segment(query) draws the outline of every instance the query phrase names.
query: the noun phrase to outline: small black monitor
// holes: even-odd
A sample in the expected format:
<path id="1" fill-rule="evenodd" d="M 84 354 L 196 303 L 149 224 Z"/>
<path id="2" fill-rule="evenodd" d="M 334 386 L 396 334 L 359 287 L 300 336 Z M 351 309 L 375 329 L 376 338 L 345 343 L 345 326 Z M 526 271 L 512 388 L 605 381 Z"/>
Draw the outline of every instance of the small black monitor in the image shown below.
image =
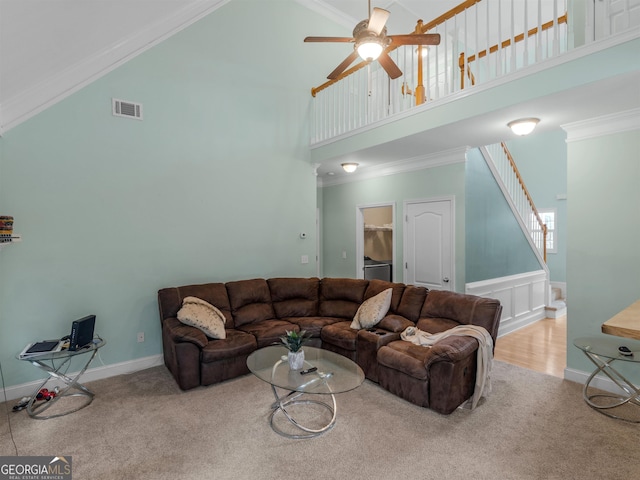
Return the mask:
<path id="1" fill-rule="evenodd" d="M 74 351 L 82 348 L 89 344 L 93 339 L 96 315 L 90 315 L 77 320 L 73 321 L 70 339 L 69 350 Z"/>

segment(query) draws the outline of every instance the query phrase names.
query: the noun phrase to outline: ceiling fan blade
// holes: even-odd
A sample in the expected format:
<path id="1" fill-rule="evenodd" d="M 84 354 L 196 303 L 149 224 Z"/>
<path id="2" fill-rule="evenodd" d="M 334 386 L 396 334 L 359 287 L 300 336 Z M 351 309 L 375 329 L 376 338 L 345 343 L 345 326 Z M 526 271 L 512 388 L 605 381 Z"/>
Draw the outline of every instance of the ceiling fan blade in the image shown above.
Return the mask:
<path id="1" fill-rule="evenodd" d="M 304 42 L 342 42 L 346 43 L 355 41 L 354 40 L 354 38 L 350 37 L 319 37 L 309 36 L 304 39 Z"/>
<path id="2" fill-rule="evenodd" d="M 438 45 L 440 42 L 440 34 L 409 34 L 405 35 L 390 35 L 386 37 L 392 39 L 392 44 L 397 45 Z"/>
<path id="3" fill-rule="evenodd" d="M 378 58 L 380 64 L 388 74 L 390 78 L 395 79 L 402 75 L 402 72 L 396 64 L 387 53 L 383 51 Z"/>
<path id="4" fill-rule="evenodd" d="M 368 22 L 367 30 L 371 31 L 377 35 L 378 35 L 382 32 L 389 17 L 390 13 L 389 11 L 376 7 L 374 7 Z"/>
<path id="5" fill-rule="evenodd" d="M 329 74 L 327 78 L 331 80 L 335 79 L 352 63 L 358 58 L 358 53 L 355 49 L 337 68 Z"/>

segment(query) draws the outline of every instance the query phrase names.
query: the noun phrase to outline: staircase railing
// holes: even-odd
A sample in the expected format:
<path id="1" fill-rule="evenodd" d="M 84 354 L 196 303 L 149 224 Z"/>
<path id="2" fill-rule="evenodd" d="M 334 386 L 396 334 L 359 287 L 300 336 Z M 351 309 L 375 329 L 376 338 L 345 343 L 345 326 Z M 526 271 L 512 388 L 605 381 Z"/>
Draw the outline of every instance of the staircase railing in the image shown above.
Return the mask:
<path id="1" fill-rule="evenodd" d="M 513 158 L 505 142 L 485 147 L 494 166 L 508 194 L 513 205 L 530 236 L 533 243 L 540 253 L 545 264 L 547 260 L 547 227 L 540 215 L 525 184 Z"/>

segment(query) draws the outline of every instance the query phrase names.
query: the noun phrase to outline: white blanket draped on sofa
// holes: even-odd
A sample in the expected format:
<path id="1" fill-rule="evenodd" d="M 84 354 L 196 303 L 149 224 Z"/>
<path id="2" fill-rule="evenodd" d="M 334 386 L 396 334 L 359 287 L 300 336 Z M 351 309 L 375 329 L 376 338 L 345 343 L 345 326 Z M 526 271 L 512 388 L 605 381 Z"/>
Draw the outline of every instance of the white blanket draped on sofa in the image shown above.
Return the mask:
<path id="1" fill-rule="evenodd" d="M 402 340 L 426 347 L 431 347 L 440 340 L 452 335 L 461 336 L 471 336 L 477 339 L 479 343 L 479 347 L 477 353 L 477 366 L 475 390 L 473 395 L 469 400 L 466 405 L 473 410 L 482 396 L 491 392 L 491 382 L 490 378 L 493 356 L 493 341 L 489 333 L 484 327 L 473 325 L 460 325 L 440 333 L 433 334 L 420 330 L 415 327 L 407 327 L 401 334 Z"/>

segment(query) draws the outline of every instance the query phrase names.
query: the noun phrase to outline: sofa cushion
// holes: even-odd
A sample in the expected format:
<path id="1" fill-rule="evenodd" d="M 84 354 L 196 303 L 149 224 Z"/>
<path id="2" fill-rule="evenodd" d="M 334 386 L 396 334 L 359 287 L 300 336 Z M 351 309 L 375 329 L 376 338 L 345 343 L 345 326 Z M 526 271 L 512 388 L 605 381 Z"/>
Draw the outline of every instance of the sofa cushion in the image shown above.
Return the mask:
<path id="1" fill-rule="evenodd" d="M 407 285 L 404 290 L 399 304 L 395 311 L 400 315 L 415 323 L 420 317 L 421 311 L 425 302 L 428 292 L 427 288 L 411 285 Z"/>
<path id="2" fill-rule="evenodd" d="M 233 358 L 250 353 L 257 349 L 257 343 L 254 336 L 238 330 L 232 329 L 226 330 L 226 338 L 222 340 L 210 340 L 202 350 L 202 363 L 209 363 Z"/>
<path id="3" fill-rule="evenodd" d="M 357 310 L 364 299 L 364 293 L 368 285 L 368 281 L 361 279 L 335 278 L 323 278 L 320 284 L 320 295 L 319 316 L 326 317 L 337 317 L 352 320 Z"/>
<path id="4" fill-rule="evenodd" d="M 280 337 L 284 336 L 287 331 L 298 331 L 300 330 L 298 326 L 292 323 L 282 320 L 274 319 L 256 322 L 252 322 L 241 325 L 238 329 L 252 335 L 256 338 L 258 348 L 260 348 L 271 345 L 275 343 L 280 343 Z"/>
<path id="5" fill-rule="evenodd" d="M 390 342 L 387 346 L 383 346 L 378 350 L 377 359 L 380 364 L 408 375 L 411 377 L 422 380 L 427 380 L 427 369 L 424 364 L 432 354 L 431 349 L 405 341 L 399 340 Z"/>
<path id="6" fill-rule="evenodd" d="M 175 318 L 182 305 L 183 299 L 190 296 L 199 298 L 214 306 L 222 312 L 226 320 L 225 324 L 227 328 L 233 328 L 235 325 L 231 313 L 231 309 L 227 292 L 226 287 L 224 283 L 209 283 L 167 288 L 159 290 L 158 295 L 160 314 L 162 319 Z"/>
<path id="7" fill-rule="evenodd" d="M 178 320 L 183 323 L 197 328 L 204 332 L 207 336 L 216 339 L 224 339 L 226 335 L 225 328 L 225 317 L 217 308 L 207 302 L 196 297 L 189 296 L 183 299 L 183 307 L 178 311 L 177 316 Z"/>
<path id="8" fill-rule="evenodd" d="M 254 279 L 229 282 L 225 283 L 235 324 L 238 327 L 251 323 L 274 319 L 275 315 L 271 301 L 271 295 L 266 279 Z"/>
<path id="9" fill-rule="evenodd" d="M 343 321 L 324 327 L 321 332 L 321 337 L 323 344 L 327 343 L 340 348 L 340 349 L 350 351 L 356 351 L 356 345 L 358 334 L 358 330 L 350 328 L 351 321 Z"/>
<path id="10" fill-rule="evenodd" d="M 370 280 L 364 295 L 364 301 L 375 296 L 388 289 L 392 289 L 392 297 L 390 303 L 389 311 L 394 313 L 398 310 L 405 287 L 405 285 L 401 283 L 394 283 L 377 279 Z"/>
<path id="11" fill-rule="evenodd" d="M 450 328 L 458 324 L 472 324 L 484 327 L 490 334 L 495 342 L 502 308 L 498 300 L 447 291 L 430 290 L 422 309 L 420 323 L 424 325 L 423 318 L 432 319 L 428 323 L 432 325 L 440 325 L 436 328 L 447 327 L 437 330 L 429 330 L 418 325 L 418 328 L 434 333 Z"/>
<path id="12" fill-rule="evenodd" d="M 317 278 L 274 278 L 267 280 L 271 295 L 271 299 L 276 317 L 282 319 L 286 317 L 306 317 L 317 316 L 318 312 L 319 296 L 319 288 L 320 280 Z"/>
<path id="13" fill-rule="evenodd" d="M 418 320 L 416 327 L 420 330 L 433 334 L 440 333 L 460 325 L 457 321 L 446 318 L 434 318 L 426 317 Z"/>
<path id="14" fill-rule="evenodd" d="M 323 317 L 312 316 L 308 317 L 286 317 L 281 319 L 298 325 L 302 331 L 303 329 L 314 338 L 320 338 L 321 331 L 325 326 L 344 321 L 342 318 L 330 317 Z"/>
<path id="15" fill-rule="evenodd" d="M 357 311 L 350 326 L 352 329 L 371 328 L 379 323 L 385 316 L 389 310 L 390 305 L 393 292 L 392 288 L 388 288 L 363 302 Z"/>

